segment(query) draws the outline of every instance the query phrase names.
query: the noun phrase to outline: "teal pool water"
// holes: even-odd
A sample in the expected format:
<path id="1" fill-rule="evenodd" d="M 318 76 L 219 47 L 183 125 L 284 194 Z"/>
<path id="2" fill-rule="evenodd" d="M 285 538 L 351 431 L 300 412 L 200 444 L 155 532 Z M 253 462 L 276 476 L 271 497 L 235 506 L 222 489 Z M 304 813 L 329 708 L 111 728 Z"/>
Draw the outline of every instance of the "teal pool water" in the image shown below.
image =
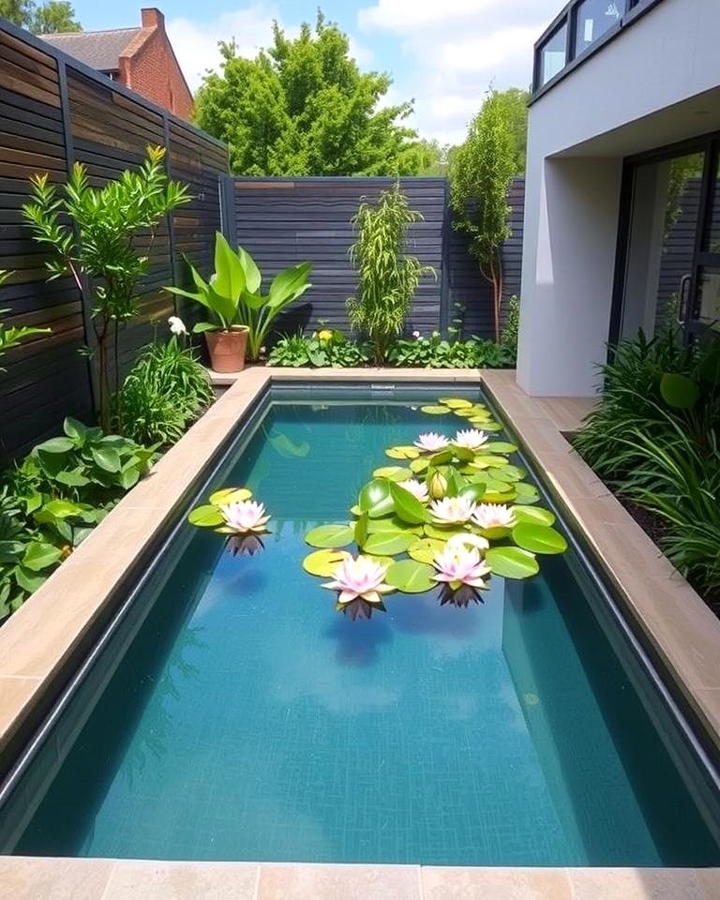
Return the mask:
<path id="1" fill-rule="evenodd" d="M 720 863 L 718 845 L 610 641 L 591 610 L 592 582 L 577 575 L 570 556 L 544 558 L 541 574 L 528 582 L 493 581 L 483 605 L 462 609 L 439 605 L 436 594 L 390 596 L 387 613 L 354 622 L 335 612 L 332 594 L 301 570 L 305 532 L 315 524 L 347 520 L 347 509 L 373 468 L 387 463 L 383 448 L 413 440 L 419 432 L 446 427 L 409 405 L 352 403 L 272 405 L 244 452 L 213 487 L 248 484 L 273 514 L 272 533 L 261 555 L 237 558 L 224 551 L 220 536 L 186 527 L 187 546 L 157 596 L 139 596 L 153 607 L 14 850 L 18 853 L 207 860 L 283 860 L 484 865 L 707 865 Z"/>

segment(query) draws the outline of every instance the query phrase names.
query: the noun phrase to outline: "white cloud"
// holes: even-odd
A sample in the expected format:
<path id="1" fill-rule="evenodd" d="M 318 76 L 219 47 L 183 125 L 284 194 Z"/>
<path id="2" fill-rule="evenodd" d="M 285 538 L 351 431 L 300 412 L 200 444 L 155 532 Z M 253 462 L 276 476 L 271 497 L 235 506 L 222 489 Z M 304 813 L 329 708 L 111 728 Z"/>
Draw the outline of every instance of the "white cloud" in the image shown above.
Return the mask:
<path id="1" fill-rule="evenodd" d="M 405 99 L 415 97 L 415 112 L 412 123 L 424 136 L 438 139 L 443 143 L 457 143 L 463 139 L 467 123 L 481 105 L 483 95 L 490 85 L 500 89 L 512 86 L 528 87 L 531 80 L 534 43 L 562 6 L 562 0 L 445 0 L 439 3 L 431 0 L 378 0 L 358 12 L 358 22 L 364 38 L 371 45 L 373 34 L 394 35 L 400 42 L 407 74 L 395 79 L 396 96 Z"/>

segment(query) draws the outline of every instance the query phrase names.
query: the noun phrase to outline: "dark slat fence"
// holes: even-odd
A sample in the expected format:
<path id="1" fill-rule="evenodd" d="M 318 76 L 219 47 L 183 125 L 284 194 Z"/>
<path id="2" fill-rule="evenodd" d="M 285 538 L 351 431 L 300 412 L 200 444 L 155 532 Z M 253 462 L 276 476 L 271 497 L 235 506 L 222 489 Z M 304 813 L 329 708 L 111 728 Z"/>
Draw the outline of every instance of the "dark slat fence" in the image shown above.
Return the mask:
<path id="1" fill-rule="evenodd" d="M 348 255 L 354 237 L 351 219 L 363 198 L 373 199 L 395 182 L 392 178 L 341 177 L 337 178 L 225 178 L 223 184 L 228 237 L 240 243 L 253 255 L 268 280 L 285 267 L 305 259 L 313 260 L 312 288 L 305 303 L 301 303 L 279 321 L 278 331 L 285 332 L 317 327 L 322 321 L 333 327 L 348 329 L 345 300 L 355 292 L 357 280 Z M 423 262 L 437 269 L 437 280 L 424 278 L 414 300 L 407 328 L 408 332 L 418 330 L 425 335 L 434 330 L 444 330 L 458 318 L 463 336 L 492 336 L 491 287 L 481 276 L 474 260 L 469 257 L 466 234 L 453 229 L 448 202 L 448 182 L 443 177 L 407 177 L 399 180 L 412 208 L 422 213 L 424 220 L 409 227 L 409 250 Z M 505 273 L 504 297 L 519 293 L 522 246 L 524 179 L 515 179 L 509 198 L 513 235 L 503 249 Z"/>
<path id="2" fill-rule="evenodd" d="M 19 210 L 27 198 L 29 176 L 47 170 L 52 181 L 63 183 L 74 161 L 86 163 L 92 182 L 98 187 L 143 160 L 148 143 L 166 146 L 169 175 L 188 184 L 193 200 L 161 226 L 152 247 L 150 271 L 141 286 L 140 313 L 137 320 L 122 329 L 119 353 L 123 369 L 128 367 L 138 348 L 149 341 L 156 327 L 166 328 L 165 320 L 174 310 L 173 300 L 161 287 L 187 277 L 180 259 L 184 253 L 206 272 L 211 268 L 213 233 L 221 227 L 217 177 L 228 172 L 227 151 L 223 144 L 20 29 L 0 19 L 0 268 L 15 272 L 0 290 L 0 307 L 8 310 L 3 319 L 9 324 L 52 327 L 52 334 L 24 344 L 4 357 L 7 372 L 0 375 L 0 456 L 15 455 L 59 428 L 65 414 L 87 419 L 92 415 L 93 395 L 88 362 L 79 351 L 92 343 L 89 313 L 69 278 L 47 283 L 43 252 L 32 240 Z"/>

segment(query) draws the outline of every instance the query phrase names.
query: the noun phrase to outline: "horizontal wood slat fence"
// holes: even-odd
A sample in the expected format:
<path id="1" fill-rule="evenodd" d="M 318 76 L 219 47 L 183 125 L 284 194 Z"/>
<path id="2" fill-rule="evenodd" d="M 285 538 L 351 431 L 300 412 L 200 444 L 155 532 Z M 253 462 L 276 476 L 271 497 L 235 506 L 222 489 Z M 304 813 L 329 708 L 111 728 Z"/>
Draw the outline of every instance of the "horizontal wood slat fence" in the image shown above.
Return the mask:
<path id="1" fill-rule="evenodd" d="M 100 186 L 143 161 L 147 144 L 166 146 L 168 173 L 187 184 L 194 199 L 165 222 L 152 245 L 150 269 L 140 288 L 140 316 L 121 330 L 120 359 L 124 369 L 131 363 L 138 349 L 152 338 L 155 328 L 166 329 L 166 317 L 174 312 L 173 298 L 161 287 L 186 279 L 183 254 L 207 273 L 211 267 L 214 232 L 221 228 L 218 176 L 228 173 L 228 154 L 225 145 L 24 31 L 0 19 L 0 268 L 15 272 L 0 290 L 0 308 L 9 310 L 3 318 L 7 324 L 52 327 L 52 333 L 22 345 L 3 358 L 7 373 L 0 373 L 0 457 L 14 456 L 59 428 L 66 414 L 87 420 L 92 416 L 93 392 L 88 361 L 79 351 L 91 343 L 90 313 L 70 279 L 46 282 L 45 253 L 33 242 L 19 210 L 28 197 L 28 180 L 34 173 L 48 171 L 51 180 L 62 184 L 75 161 L 85 163 L 93 184 Z"/>
<path id="2" fill-rule="evenodd" d="M 247 178 L 229 177 L 223 180 L 226 234 L 251 252 L 268 280 L 283 268 L 305 259 L 313 260 L 312 288 L 301 302 L 278 321 L 280 333 L 315 327 L 322 321 L 332 327 L 348 329 L 345 300 L 355 292 L 357 281 L 348 253 L 354 237 L 351 219 L 363 198 L 373 199 L 395 182 L 393 178 L 370 177 L 298 178 L 264 177 Z M 429 334 L 432 330 L 444 330 L 457 319 L 463 337 L 490 337 L 493 331 L 491 289 L 468 252 L 467 235 L 454 229 L 448 202 L 448 179 L 441 177 L 406 177 L 399 180 L 412 208 L 423 214 L 423 221 L 412 225 L 409 231 L 409 250 L 425 264 L 434 266 L 439 277 L 423 279 L 413 304 L 407 330 Z M 513 235 L 504 247 L 505 297 L 519 293 L 522 250 L 524 179 L 518 178 L 513 183 L 508 201 Z"/>

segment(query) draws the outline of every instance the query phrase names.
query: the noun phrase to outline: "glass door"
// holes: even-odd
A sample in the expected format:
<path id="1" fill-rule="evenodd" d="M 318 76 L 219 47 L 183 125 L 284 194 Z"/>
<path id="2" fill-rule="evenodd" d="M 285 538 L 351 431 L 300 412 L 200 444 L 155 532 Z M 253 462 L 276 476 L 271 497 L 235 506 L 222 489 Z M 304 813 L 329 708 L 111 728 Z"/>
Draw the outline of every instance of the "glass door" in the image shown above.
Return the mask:
<path id="1" fill-rule="evenodd" d="M 709 154 L 705 184 L 704 209 L 698 239 L 698 250 L 694 267 L 691 302 L 687 305 L 686 328 L 690 340 L 710 330 L 720 332 L 720 141 L 716 140 L 712 142 Z"/>

